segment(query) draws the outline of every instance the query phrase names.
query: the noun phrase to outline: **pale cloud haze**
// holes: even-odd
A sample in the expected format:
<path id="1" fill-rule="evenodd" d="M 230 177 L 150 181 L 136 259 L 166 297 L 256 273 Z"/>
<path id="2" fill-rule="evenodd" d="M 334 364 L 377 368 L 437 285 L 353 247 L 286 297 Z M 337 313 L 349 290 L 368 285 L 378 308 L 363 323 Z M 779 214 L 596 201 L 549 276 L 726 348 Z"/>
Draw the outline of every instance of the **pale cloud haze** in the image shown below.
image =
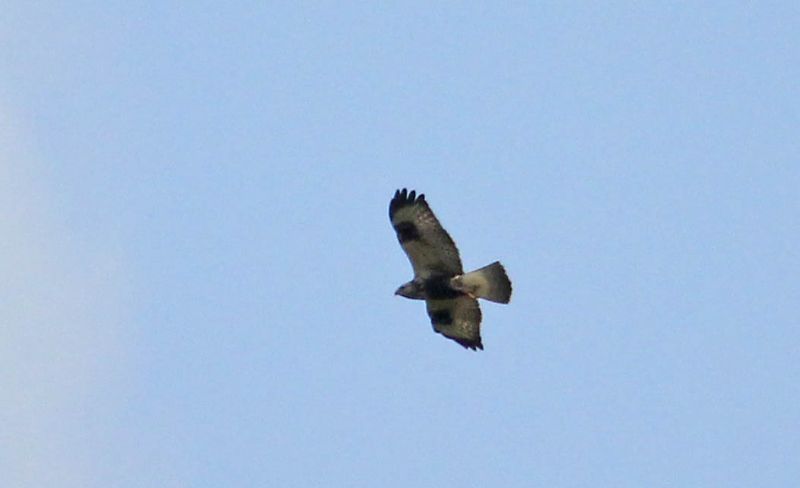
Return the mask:
<path id="1" fill-rule="evenodd" d="M 127 284 L 120 255 L 97 238 L 90 239 L 73 231 L 63 212 L 59 211 L 59 196 L 46 168 L 37 158 L 33 142 L 16 127 L 9 111 L 3 110 L 0 116 L 0 233 L 0 387 L 3 393 L 0 453 L 0 466 L 5 486 L 71 487 L 104 486 L 109 474 L 97 460 L 110 426 L 105 415 L 115 406 L 126 369 L 125 351 L 121 344 L 123 328 L 130 320 L 126 294 Z"/>

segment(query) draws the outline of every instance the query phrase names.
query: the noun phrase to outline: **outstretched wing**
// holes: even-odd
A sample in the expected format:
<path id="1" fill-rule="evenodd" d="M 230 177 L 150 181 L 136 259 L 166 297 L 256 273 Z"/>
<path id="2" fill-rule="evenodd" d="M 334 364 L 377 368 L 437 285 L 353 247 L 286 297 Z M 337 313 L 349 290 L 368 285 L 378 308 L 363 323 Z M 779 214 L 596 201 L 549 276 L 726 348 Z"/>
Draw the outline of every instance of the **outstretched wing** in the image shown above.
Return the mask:
<path id="1" fill-rule="evenodd" d="M 465 348 L 475 350 L 479 349 L 484 350 L 480 334 L 480 324 L 482 316 L 477 300 L 465 295 L 456 298 L 441 300 L 426 300 L 427 311 L 435 331 L 457 342 Z"/>
<path id="2" fill-rule="evenodd" d="M 453 275 L 464 274 L 457 247 L 449 235 L 442 227 L 425 200 L 423 193 L 416 197 L 415 191 L 408 192 L 404 189 L 396 191 L 389 207 L 389 216 L 398 238 L 412 265 L 415 277 L 425 278 L 437 274 Z"/>

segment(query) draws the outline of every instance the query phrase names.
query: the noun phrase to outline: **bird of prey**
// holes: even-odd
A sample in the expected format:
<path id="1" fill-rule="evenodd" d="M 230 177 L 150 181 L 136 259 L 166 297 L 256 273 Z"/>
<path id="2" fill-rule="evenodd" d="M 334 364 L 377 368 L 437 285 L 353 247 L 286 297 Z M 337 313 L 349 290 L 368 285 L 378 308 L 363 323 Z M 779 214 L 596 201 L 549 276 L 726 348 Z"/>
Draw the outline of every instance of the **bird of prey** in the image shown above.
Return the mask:
<path id="1" fill-rule="evenodd" d="M 433 330 L 471 350 L 483 349 L 480 331 L 481 313 L 477 297 L 499 303 L 509 303 L 512 291 L 511 283 L 502 265 L 496 262 L 472 272 L 464 273 L 456 245 L 434 215 L 423 194 L 416 195 L 415 191 L 408 192 L 405 188 L 396 191 L 389 205 L 389 216 L 400 244 L 410 260 L 414 274 L 414 279 L 400 286 L 394 294 L 411 299 L 425 300 Z"/>

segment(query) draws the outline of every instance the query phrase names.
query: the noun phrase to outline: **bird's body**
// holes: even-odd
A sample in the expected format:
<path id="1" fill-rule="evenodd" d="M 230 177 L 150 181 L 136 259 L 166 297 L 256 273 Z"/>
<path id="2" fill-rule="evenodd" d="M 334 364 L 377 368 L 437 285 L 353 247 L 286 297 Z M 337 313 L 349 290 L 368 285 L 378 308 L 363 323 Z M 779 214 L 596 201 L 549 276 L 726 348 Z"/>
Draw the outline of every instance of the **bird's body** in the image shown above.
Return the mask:
<path id="1" fill-rule="evenodd" d="M 502 265 L 498 261 L 470 273 L 464 273 L 457 248 L 449 235 L 442 227 L 426 202 L 424 195 L 403 189 L 396 192 L 389 205 L 389 216 L 398 238 L 412 265 L 415 278 L 397 289 L 396 294 L 412 299 L 426 300 L 426 308 L 434 330 L 470 349 L 483 349 L 480 333 L 481 312 L 476 298 L 482 298 L 501 303 L 508 303 L 511 295 L 511 284 Z"/>

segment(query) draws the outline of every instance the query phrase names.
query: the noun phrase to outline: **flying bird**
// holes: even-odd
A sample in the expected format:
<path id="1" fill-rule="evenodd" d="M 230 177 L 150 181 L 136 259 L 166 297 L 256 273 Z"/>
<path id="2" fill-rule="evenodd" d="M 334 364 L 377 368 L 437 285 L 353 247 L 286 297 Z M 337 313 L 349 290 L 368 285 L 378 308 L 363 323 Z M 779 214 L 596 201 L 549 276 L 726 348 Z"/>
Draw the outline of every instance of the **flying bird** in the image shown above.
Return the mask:
<path id="1" fill-rule="evenodd" d="M 424 300 L 434 331 L 472 350 L 483 349 L 480 332 L 481 312 L 477 299 L 481 298 L 498 303 L 509 303 L 513 287 L 503 267 L 498 261 L 472 272 L 464 273 L 458 250 L 452 239 L 439 222 L 422 194 L 417 195 L 414 190 L 408 192 L 405 188 L 396 191 L 389 205 L 389 216 L 400 244 L 410 260 L 414 274 L 414 279 L 400 286 L 394 294 L 411 299 Z"/>

